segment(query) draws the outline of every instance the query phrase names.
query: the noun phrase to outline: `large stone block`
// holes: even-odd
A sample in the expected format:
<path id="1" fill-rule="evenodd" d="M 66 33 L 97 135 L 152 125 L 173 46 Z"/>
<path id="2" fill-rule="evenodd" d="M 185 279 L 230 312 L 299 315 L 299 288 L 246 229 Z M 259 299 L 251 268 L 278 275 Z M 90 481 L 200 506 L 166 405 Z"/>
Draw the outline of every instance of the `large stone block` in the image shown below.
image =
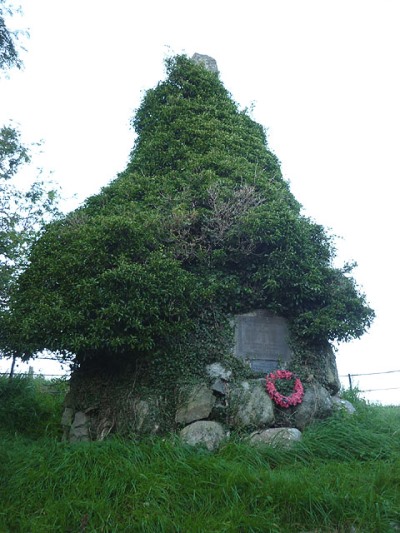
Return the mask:
<path id="1" fill-rule="evenodd" d="M 214 406 L 216 399 L 213 393 L 206 383 L 201 383 L 200 384 L 196 384 L 191 387 L 185 387 L 181 390 L 180 397 L 180 405 L 176 411 L 175 420 L 177 424 L 188 424 L 197 420 L 200 420 L 208 418 Z"/>
<path id="2" fill-rule="evenodd" d="M 337 396 L 332 397 L 332 398 L 334 409 L 339 410 L 346 413 L 352 416 L 355 412 L 356 414 L 356 409 L 352 403 Z"/>
<path id="3" fill-rule="evenodd" d="M 294 428 L 290 428 L 273 428 L 260 431 L 254 432 L 250 435 L 249 442 L 252 445 L 261 445 L 265 444 L 274 447 L 279 447 L 290 448 L 294 442 L 300 441 L 302 437 L 302 433 L 298 429 Z"/>
<path id="4" fill-rule="evenodd" d="M 212 451 L 218 448 L 222 441 L 226 438 L 227 434 L 224 428 L 220 423 L 212 421 L 196 421 L 181 430 L 180 435 L 183 441 L 191 446 L 202 445 L 206 446 L 208 450 Z"/>
<path id="5" fill-rule="evenodd" d="M 265 391 L 265 387 L 264 380 L 249 380 L 236 385 L 232 385 L 228 398 L 228 402 L 230 414 L 229 420 L 231 427 L 244 428 L 265 428 L 271 426 L 274 421 L 274 410 L 272 401 Z"/>
<path id="6" fill-rule="evenodd" d="M 333 410 L 333 402 L 332 398 L 327 390 L 319 384 L 315 383 L 308 388 L 305 392 L 302 403 L 296 407 L 294 414 L 294 424 L 296 428 L 302 430 L 316 419 L 324 419 L 331 415 Z"/>
<path id="7" fill-rule="evenodd" d="M 162 410 L 160 406 L 160 403 L 156 397 L 146 396 L 146 399 L 136 398 L 132 404 L 131 417 L 131 424 L 135 432 L 142 434 L 155 434 L 159 431 L 160 423 L 161 425 Z"/>
<path id="8" fill-rule="evenodd" d="M 69 438 L 70 442 L 90 441 L 89 425 L 90 419 L 88 415 L 81 411 L 75 413 L 73 422 L 70 428 Z"/>
<path id="9" fill-rule="evenodd" d="M 323 357 L 321 357 L 322 370 L 323 374 L 321 379 L 324 386 L 328 389 L 331 394 L 336 394 L 340 390 L 341 384 L 336 363 L 336 358 L 334 352 L 332 348 L 328 348 L 325 353 Z"/>

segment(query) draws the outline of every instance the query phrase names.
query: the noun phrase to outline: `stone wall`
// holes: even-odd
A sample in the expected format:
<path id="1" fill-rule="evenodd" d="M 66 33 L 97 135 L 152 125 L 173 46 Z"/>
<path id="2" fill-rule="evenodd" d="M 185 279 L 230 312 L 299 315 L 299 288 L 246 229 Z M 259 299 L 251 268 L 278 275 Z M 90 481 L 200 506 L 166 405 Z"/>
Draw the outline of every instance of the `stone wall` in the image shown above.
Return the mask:
<path id="1" fill-rule="evenodd" d="M 71 392 L 66 399 L 63 417 L 64 440 L 72 442 L 104 439 L 112 432 L 126 437 L 151 434 L 158 435 L 172 431 L 177 432 L 189 443 L 203 443 L 212 450 L 233 432 L 254 437 L 255 442 L 271 438 L 274 433 L 264 431 L 274 428 L 290 428 L 301 431 L 315 420 L 324 418 L 330 415 L 339 402 L 330 392 L 317 382 L 304 383 L 305 393 L 301 404 L 285 409 L 277 406 L 266 393 L 265 378 L 257 378 L 234 381 L 229 370 L 216 363 L 207 367 L 207 377 L 204 381 L 177 384 L 173 398 L 164 396 L 158 390 L 144 389 L 139 386 L 134 375 L 116 375 L 111 378 L 105 374 L 96 378 L 96 387 L 93 389 L 93 376 L 76 373 L 71 379 Z M 288 432 L 288 437 L 292 438 L 294 432 Z"/>
<path id="2" fill-rule="evenodd" d="M 137 372 L 131 369 L 91 368 L 89 372 L 78 369 L 72 375 L 70 382 L 70 392 L 66 399 L 63 417 L 64 439 L 73 442 L 83 440 L 102 440 L 112 432 L 123 435 L 160 434 L 170 431 L 180 432 L 183 438 L 190 442 L 198 438 L 204 443 L 211 434 L 210 449 L 233 430 L 253 435 L 255 441 L 267 440 L 277 433 L 264 431 L 284 427 L 296 430 L 286 434 L 291 438 L 315 420 L 329 416 L 336 404 L 334 396 L 340 388 L 334 353 L 330 348 L 316 353 L 304 354 L 300 359 L 301 376 L 305 392 L 302 404 L 286 409 L 277 407 L 268 395 L 265 388 L 265 378 L 256 377 L 278 368 L 295 370 L 294 366 L 299 364 L 299 357 L 291 351 L 288 324 L 285 319 L 264 310 L 256 310 L 235 316 L 234 356 L 246 363 L 248 378 L 238 376 L 221 360 L 205 367 L 203 379 L 195 378 L 189 374 L 166 391 L 161 387 L 146 387 Z"/>

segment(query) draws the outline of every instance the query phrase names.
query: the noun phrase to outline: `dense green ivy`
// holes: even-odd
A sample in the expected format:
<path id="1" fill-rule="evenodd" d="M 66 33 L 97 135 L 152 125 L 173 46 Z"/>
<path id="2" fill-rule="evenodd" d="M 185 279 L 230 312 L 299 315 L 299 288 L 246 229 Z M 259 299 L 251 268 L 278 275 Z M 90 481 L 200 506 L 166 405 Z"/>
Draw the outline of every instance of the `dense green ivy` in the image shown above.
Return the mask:
<path id="1" fill-rule="evenodd" d="M 215 330 L 220 332 L 222 317 L 254 308 L 270 309 L 289 319 L 294 336 L 308 347 L 360 337 L 369 326 L 374 314 L 349 273 L 349 268 L 339 269 L 333 267 L 334 247 L 324 228 L 301 214 L 301 208 L 282 177 L 278 160 L 268 149 L 264 130 L 234 103 L 218 77 L 183 55 L 167 60 L 167 78 L 146 93 L 133 121 L 137 137 L 127 169 L 98 194 L 88 199 L 83 207 L 50 225 L 32 251 L 30 266 L 21 277 L 12 305 L 13 319 L 8 327 L 19 350 L 28 356 L 44 348 L 74 354 L 80 363 L 86 358 L 119 357 L 133 359 L 165 356 L 170 358 L 185 346 L 190 350 L 190 335 L 197 339 L 195 354 L 199 352 L 199 345 L 210 346 L 198 332 L 213 332 L 213 315 Z"/>

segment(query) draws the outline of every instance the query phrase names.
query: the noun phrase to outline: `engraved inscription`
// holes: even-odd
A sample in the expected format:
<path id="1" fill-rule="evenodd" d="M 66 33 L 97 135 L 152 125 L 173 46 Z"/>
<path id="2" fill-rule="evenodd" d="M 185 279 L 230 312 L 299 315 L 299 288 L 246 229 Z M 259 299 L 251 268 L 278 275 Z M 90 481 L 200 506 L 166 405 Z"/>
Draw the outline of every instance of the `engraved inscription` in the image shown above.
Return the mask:
<path id="1" fill-rule="evenodd" d="M 270 312 L 265 310 L 258 310 L 248 313 L 235 316 L 235 345 L 234 352 L 236 356 L 249 361 L 253 369 L 257 371 L 269 371 L 277 367 L 279 361 L 286 362 L 290 360 L 292 354 L 289 345 L 289 332 L 287 322 L 284 318 L 277 316 Z"/>

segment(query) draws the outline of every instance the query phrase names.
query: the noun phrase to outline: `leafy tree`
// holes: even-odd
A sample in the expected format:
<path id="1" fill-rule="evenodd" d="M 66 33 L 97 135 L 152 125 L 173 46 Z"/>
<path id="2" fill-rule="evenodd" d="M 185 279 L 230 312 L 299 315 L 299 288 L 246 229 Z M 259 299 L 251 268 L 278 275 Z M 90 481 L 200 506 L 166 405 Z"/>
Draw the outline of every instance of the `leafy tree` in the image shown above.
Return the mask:
<path id="1" fill-rule="evenodd" d="M 28 357 L 45 348 L 75 355 L 78 364 L 86 360 L 123 361 L 147 358 L 173 358 L 183 346 L 207 358 L 213 350 L 207 334 L 214 335 L 229 314 L 255 308 L 270 309 L 289 319 L 294 334 L 305 346 L 319 346 L 335 340 L 346 340 L 363 335 L 374 315 L 350 274 L 351 266 L 340 269 L 333 267 L 334 249 L 332 240 L 322 227 L 301 214 L 301 208 L 282 177 L 278 160 L 268 149 L 264 130 L 233 102 L 218 76 L 183 55 L 167 60 L 167 79 L 146 93 L 133 121 L 137 137 L 127 169 L 97 195 L 88 199 L 83 207 L 50 225 L 33 247 L 28 267 L 21 276 L 12 303 L 12 328 L 19 333 L 15 337 L 16 347 Z M 197 337 L 197 348 L 187 340 Z"/>
<path id="2" fill-rule="evenodd" d="M 0 355 L 13 356 L 14 363 L 17 352 L 11 348 L 11 342 L 7 326 L 9 319 L 9 303 L 12 290 L 18 276 L 27 265 L 29 248 L 38 236 L 43 225 L 58 213 L 57 206 L 58 192 L 48 187 L 43 181 L 36 179 L 28 188 L 24 189 L 17 187 L 14 179 L 21 166 L 31 162 L 31 148 L 22 144 L 20 132 L 14 126 L 8 125 L 0 128 L 0 319 L 1 323 L 0 334 Z M 17 32 L 10 31 L 6 25 L 5 17 L 11 16 L 18 10 L 5 0 L 0 0 L 0 70 L 7 70 L 13 67 L 21 68 L 22 64 L 16 46 Z"/>
<path id="3" fill-rule="evenodd" d="M 19 274 L 26 268 L 28 261 L 28 252 L 33 242 L 37 239 L 44 224 L 59 212 L 56 207 L 58 192 L 49 188 L 46 183 L 37 179 L 27 188 L 23 189 L 16 186 L 13 179 L 22 165 L 27 164 L 31 161 L 31 149 L 23 144 L 18 130 L 11 126 L 3 126 L 0 130 L 0 317 L 2 324 L 0 339 L 0 354 L 7 355 L 15 355 L 14 351 L 10 349 L 6 340 L 5 325 L 9 317 L 9 302 L 11 293 Z"/>
<path id="4" fill-rule="evenodd" d="M 6 16 L 11 16 L 15 10 L 11 8 L 5 0 L 0 0 L 0 70 L 6 70 L 12 67 L 16 66 L 17 68 L 21 68 L 22 64 L 17 51 L 16 43 L 17 33 L 9 30 L 6 24 L 5 19 Z"/>

